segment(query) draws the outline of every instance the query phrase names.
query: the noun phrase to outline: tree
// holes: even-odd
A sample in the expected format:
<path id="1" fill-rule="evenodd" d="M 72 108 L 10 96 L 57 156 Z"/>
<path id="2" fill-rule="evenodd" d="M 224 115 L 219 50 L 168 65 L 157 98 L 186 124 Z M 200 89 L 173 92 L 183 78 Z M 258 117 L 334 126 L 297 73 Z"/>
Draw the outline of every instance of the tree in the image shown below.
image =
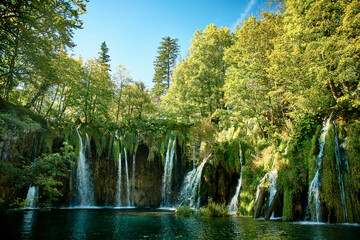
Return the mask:
<path id="1" fill-rule="evenodd" d="M 34 179 L 33 178 L 34 185 L 40 187 L 40 196 L 42 200 L 44 206 L 51 206 L 52 203 L 57 201 L 63 194 L 59 191 L 59 187 L 61 188 L 66 179 L 66 174 L 71 171 L 71 167 L 75 164 L 72 159 L 75 157 L 75 153 L 73 151 L 73 147 L 66 142 L 64 142 L 60 153 L 44 154 L 40 157 L 37 160 L 32 166 L 33 172 L 32 174 Z"/>
<path id="2" fill-rule="evenodd" d="M 9 99 L 12 90 L 20 84 L 35 84 L 42 85 L 37 89 L 46 90 L 49 84 L 47 82 L 52 82 L 52 74 L 55 70 L 52 66 L 52 62 L 59 50 L 74 46 L 71 40 L 74 29 L 81 28 L 82 22 L 78 17 L 86 12 L 86 4 L 87 0 L 70 0 L 48 1 L 43 0 L 35 1 L 16 1 L 6 0 L 1 2 L 0 7 L 0 21 L 1 25 L 0 32 L 0 91 L 5 99 Z M 38 95 L 34 95 L 34 99 L 27 105 L 30 106 L 34 103 Z"/>
<path id="3" fill-rule="evenodd" d="M 124 87 L 122 91 L 122 96 L 121 109 L 122 109 L 121 113 L 122 121 L 123 125 L 129 125 L 133 124 L 138 120 L 142 120 L 146 113 L 150 113 L 154 110 L 153 105 L 150 99 L 150 96 L 143 82 L 136 82 L 133 84 L 129 84 Z"/>
<path id="4" fill-rule="evenodd" d="M 160 45 L 158 48 L 158 55 L 154 62 L 155 74 L 153 79 L 154 85 L 152 92 L 155 98 L 158 98 L 164 95 L 170 86 L 172 76 L 172 72 L 176 65 L 176 62 L 179 52 L 178 38 L 173 39 L 169 37 L 165 37 L 160 43 Z"/>
<path id="5" fill-rule="evenodd" d="M 176 69 L 174 73 L 173 83 L 164 99 L 164 104 L 168 113 L 183 114 L 184 120 L 187 118 L 195 119 L 199 119 L 203 117 L 211 117 L 214 112 L 218 109 L 222 109 L 226 106 L 223 100 L 224 93 L 222 89 L 225 81 L 225 75 L 228 65 L 223 59 L 225 50 L 233 44 L 232 35 L 228 28 L 218 28 L 213 24 L 207 26 L 205 30 L 196 32 L 191 42 L 191 46 L 189 50 L 190 54 Z"/>
<path id="6" fill-rule="evenodd" d="M 116 117 L 115 124 L 117 125 L 119 121 L 119 116 L 121 108 L 123 93 L 123 89 L 129 85 L 132 81 L 132 79 L 129 75 L 128 71 L 127 70 L 123 65 L 119 64 L 116 69 L 116 71 L 114 75 L 113 76 L 113 81 L 116 87 L 115 92 L 117 101 L 116 102 L 116 114 L 115 112 Z"/>
<path id="7" fill-rule="evenodd" d="M 114 93 L 114 84 L 111 80 L 106 66 L 102 65 L 99 60 L 95 59 L 89 59 L 83 66 L 81 74 L 81 79 L 80 84 L 77 85 L 76 95 L 73 96 L 76 102 L 74 105 L 78 114 L 83 116 L 83 121 L 87 124 L 102 124 L 106 123 L 110 120 L 109 113 L 109 109 Z"/>
<path id="8" fill-rule="evenodd" d="M 279 123 L 284 120 L 283 111 L 283 105 L 284 93 L 287 89 L 279 82 L 275 82 L 273 75 L 268 72 L 270 65 L 270 55 L 274 49 L 274 39 L 282 33 L 282 16 L 276 14 L 264 12 L 262 15 L 263 19 L 259 20 L 254 17 L 250 17 L 241 24 L 241 26 L 236 28 L 235 39 L 235 44 L 227 50 L 224 58 L 230 65 L 226 74 L 226 81 L 224 88 L 227 105 L 236 116 L 235 121 L 239 121 L 239 118 L 246 119 L 256 118 L 264 137 L 265 135 L 265 126 L 272 124 L 282 125 Z"/>
<path id="9" fill-rule="evenodd" d="M 109 55 L 108 54 L 109 48 L 107 46 L 105 40 L 101 45 L 100 47 L 101 51 L 99 53 L 100 57 L 99 55 L 99 60 L 102 65 L 107 67 L 108 71 L 110 69 L 110 65 L 109 63 L 111 60 Z"/>

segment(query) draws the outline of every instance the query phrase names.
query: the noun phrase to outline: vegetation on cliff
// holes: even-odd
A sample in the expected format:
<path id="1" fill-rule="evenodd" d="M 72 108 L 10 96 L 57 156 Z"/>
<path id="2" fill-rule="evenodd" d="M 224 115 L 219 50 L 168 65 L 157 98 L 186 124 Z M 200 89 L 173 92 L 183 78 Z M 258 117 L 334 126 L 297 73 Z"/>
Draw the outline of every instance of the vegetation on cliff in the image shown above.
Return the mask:
<path id="1" fill-rule="evenodd" d="M 178 50 L 176 39 L 167 38 L 173 50 L 167 56 L 170 61 L 157 61 L 155 66 L 161 73 L 155 78 L 156 86 L 151 92 L 142 82 L 134 82 L 124 66 L 119 65 L 114 72 L 110 72 L 108 50 L 105 42 L 101 45 L 100 57 L 86 61 L 70 57 L 64 49 L 71 47 L 72 30 L 82 26 L 78 16 L 86 12 L 85 1 L 56 1 L 63 5 L 28 3 L 21 6 L 5 1 L 0 17 L 6 28 L 1 28 L 0 35 L 8 40 L 1 42 L 2 55 L 1 60 L 0 90 L 4 100 L 0 99 L 0 181 L 2 186 L 1 197 L 8 205 L 18 197 L 24 198 L 24 189 L 31 183 L 36 183 L 44 190 L 43 203 L 51 204 L 69 189 L 58 191 L 67 170 L 71 169 L 70 148 L 60 155 L 62 142 L 68 140 L 77 155 L 79 144 L 73 128 L 79 126 L 90 135 L 94 168 L 99 172 L 113 173 L 119 153 L 124 154 L 124 149 L 136 154 L 140 143 L 148 148 L 147 160 L 164 159 L 170 135 L 177 139 L 183 166 L 188 167 L 185 161 L 200 160 L 212 153 L 212 158 L 204 171 L 201 200 L 204 204 L 211 195 L 215 202 L 225 204 L 231 198 L 241 169 L 239 147 L 243 151 L 242 186 L 239 197 L 238 215 L 253 215 L 257 185 L 267 172 L 278 169 L 278 184 L 282 188 L 281 205 L 275 212 L 286 220 L 303 219 L 306 214 L 308 187 L 315 174 L 318 141 L 322 120 L 332 112 L 339 131 L 339 140 L 347 151 L 350 172 L 346 175 L 345 184 L 348 190 L 350 221 L 360 222 L 359 184 L 360 168 L 359 115 L 360 97 L 359 28 L 360 4 L 358 0 L 336 2 L 328 0 L 310 1 L 287 0 L 283 1 L 271 1 L 273 11 L 264 11 L 259 18 L 251 16 L 238 25 L 234 34 L 229 29 L 211 24 L 195 33 L 187 56 L 170 72 L 175 65 Z M 323 185 L 321 198 L 325 221 L 343 221 L 338 185 L 334 148 L 334 125 L 331 125 L 326 141 L 323 165 Z M 25 172 L 36 156 L 46 153 L 33 167 L 43 174 Z M 46 31 L 51 34 L 40 42 L 37 30 Z M 114 141 L 116 128 L 119 132 L 120 144 Z M 212 201 L 203 211 L 211 212 Z M 34 151 L 34 142 L 39 142 L 39 149 Z M 106 188 L 98 184 L 99 192 Z M 41 49 L 34 53 L 27 49 Z M 19 146 L 22 141 L 30 146 Z M 10 24 L 12 19 L 19 24 Z M 57 24 L 49 25 L 54 19 Z M 22 31 L 30 25 L 29 31 Z M 43 26 L 53 26 L 44 30 Z"/>

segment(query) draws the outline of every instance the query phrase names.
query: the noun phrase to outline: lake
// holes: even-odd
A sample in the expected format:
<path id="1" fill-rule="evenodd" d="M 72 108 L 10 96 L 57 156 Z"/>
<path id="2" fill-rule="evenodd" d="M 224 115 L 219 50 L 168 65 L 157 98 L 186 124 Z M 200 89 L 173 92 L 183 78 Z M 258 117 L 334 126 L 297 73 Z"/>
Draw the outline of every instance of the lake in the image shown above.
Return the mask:
<path id="1" fill-rule="evenodd" d="M 214 218 L 194 217 L 176 217 L 173 212 L 150 209 L 112 209 L 100 208 L 98 209 L 53 209 L 49 211 L 42 211 L 34 210 L 9 214 L 1 217 L 0 231 L 2 239 L 118 239 L 240 239 L 343 239 L 359 239 L 360 233 L 360 225 L 354 224 L 318 224 L 306 222 L 290 222 L 257 220 L 247 217 Z"/>

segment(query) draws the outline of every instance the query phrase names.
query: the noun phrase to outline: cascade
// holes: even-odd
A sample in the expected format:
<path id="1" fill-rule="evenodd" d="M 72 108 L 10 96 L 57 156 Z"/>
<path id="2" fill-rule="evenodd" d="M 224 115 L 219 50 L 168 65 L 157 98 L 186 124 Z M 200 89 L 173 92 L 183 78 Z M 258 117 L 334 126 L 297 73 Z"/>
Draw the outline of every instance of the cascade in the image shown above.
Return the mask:
<path id="1" fill-rule="evenodd" d="M 24 209 L 32 209 L 37 208 L 37 204 L 39 195 L 39 187 L 37 187 L 30 185 L 26 198 L 28 201 L 28 205 L 27 203 L 24 207 Z"/>
<path id="2" fill-rule="evenodd" d="M 209 156 L 205 158 L 199 166 L 191 171 L 185 176 L 181 192 L 181 199 L 182 201 L 180 205 L 188 205 L 193 208 L 199 208 L 200 206 L 201 195 L 200 194 L 201 179 L 202 173 L 203 168 L 208 159 L 211 155 L 209 155 Z"/>
<path id="3" fill-rule="evenodd" d="M 136 158 L 136 133 L 134 136 L 133 149 L 133 153 L 132 170 L 132 190 L 131 188 L 132 196 L 132 206 L 134 206 L 135 192 L 135 174 Z"/>
<path id="4" fill-rule="evenodd" d="M 118 189 L 117 187 L 117 198 L 116 196 L 117 202 L 117 206 L 120 207 L 122 206 L 121 197 L 121 193 L 122 189 L 121 188 L 122 172 L 121 154 L 121 149 L 119 152 L 118 165 L 118 177 L 117 181 L 118 179 L 117 185 Z"/>
<path id="5" fill-rule="evenodd" d="M 229 211 L 229 213 L 233 215 L 236 214 L 238 205 L 238 198 L 240 191 L 242 182 L 242 178 L 243 162 L 243 156 L 240 143 L 239 144 L 239 148 L 240 166 L 240 176 L 238 182 L 238 183 L 235 194 L 234 195 L 232 198 L 230 203 L 228 207 Z"/>
<path id="6" fill-rule="evenodd" d="M 28 200 L 28 204 L 27 204 L 23 207 L 26 209 L 32 209 L 37 207 L 38 200 L 39 194 L 39 187 L 34 186 L 30 185 L 27 194 L 26 199 Z M 37 137 L 35 143 L 34 148 L 33 164 L 34 162 L 33 168 L 36 163 L 36 156 L 38 144 L 39 139 Z"/>
<path id="7" fill-rule="evenodd" d="M 90 160 L 92 158 L 91 153 L 91 146 L 90 139 L 87 133 L 85 132 L 86 139 L 85 143 L 86 143 L 85 147 L 85 151 L 86 155 L 85 155 L 87 160 Z"/>
<path id="8" fill-rule="evenodd" d="M 161 207 L 170 207 L 172 206 L 171 201 L 171 197 L 172 177 L 172 173 L 174 162 L 176 139 L 174 139 L 172 144 L 171 151 L 170 150 L 171 140 L 170 136 L 169 139 L 166 156 L 165 159 L 164 174 L 163 172 L 162 186 Z"/>
<path id="9" fill-rule="evenodd" d="M 313 179 L 309 187 L 308 194 L 308 207 L 311 215 L 311 219 L 314 221 L 320 222 L 322 219 L 321 210 L 320 195 L 321 181 L 321 177 L 322 163 L 324 150 L 325 142 L 326 135 L 330 124 L 331 116 L 327 119 L 324 119 L 323 123 L 323 127 L 319 138 L 319 152 L 317 156 L 316 161 L 317 170 Z"/>
<path id="10" fill-rule="evenodd" d="M 195 165 L 196 153 L 196 143 L 195 141 L 193 148 L 193 169 L 195 169 Z"/>
<path id="11" fill-rule="evenodd" d="M 94 191 L 91 174 L 89 168 L 85 155 L 85 148 L 84 150 L 82 139 L 80 134 L 78 128 L 76 129 L 79 139 L 79 143 L 80 147 L 76 173 L 76 179 L 78 195 L 79 202 L 79 206 L 92 206 L 95 204 L 94 195 Z"/>
<path id="12" fill-rule="evenodd" d="M 348 169 L 348 164 L 346 156 L 344 159 L 345 160 L 344 163 L 343 162 L 342 152 L 340 147 L 339 142 L 337 130 L 336 125 L 334 120 L 333 122 L 335 134 L 335 154 L 338 172 L 338 179 L 340 190 L 341 195 L 341 199 L 342 207 L 344 215 L 344 221 L 348 223 L 348 219 L 347 206 L 345 192 L 344 181 L 344 177 L 342 173 L 343 164 L 345 166 L 345 169 L 349 170 Z"/>
<path id="13" fill-rule="evenodd" d="M 268 176 L 269 184 L 270 182 L 268 190 L 269 194 L 269 209 L 274 199 L 275 195 L 277 191 L 276 185 L 276 181 L 278 173 L 277 169 L 275 169 L 270 172 L 269 172 Z M 273 211 L 271 218 L 274 218 L 274 213 Z"/>
<path id="14" fill-rule="evenodd" d="M 269 173 L 266 173 L 263 178 L 259 181 L 259 183 L 257 187 L 256 195 L 254 203 L 254 207 L 256 207 L 257 203 L 259 199 L 258 200 L 260 193 L 260 188 L 264 183 L 266 179 L 267 178 Z"/>
<path id="15" fill-rule="evenodd" d="M 118 132 L 118 128 L 115 132 L 115 138 L 118 140 L 119 144 L 119 148 L 118 165 L 118 171 L 117 184 L 117 188 L 116 203 L 117 207 L 121 207 L 122 206 L 121 195 L 122 190 L 121 186 L 122 176 L 122 170 L 121 153 L 121 145 Z"/>
<path id="16" fill-rule="evenodd" d="M 125 163 L 125 167 L 126 181 L 126 185 L 127 189 L 126 187 L 127 197 L 127 206 L 128 206 L 132 205 L 130 203 L 130 189 L 129 178 L 128 167 L 127 158 L 127 154 L 125 146 L 124 147 L 124 151 Z"/>

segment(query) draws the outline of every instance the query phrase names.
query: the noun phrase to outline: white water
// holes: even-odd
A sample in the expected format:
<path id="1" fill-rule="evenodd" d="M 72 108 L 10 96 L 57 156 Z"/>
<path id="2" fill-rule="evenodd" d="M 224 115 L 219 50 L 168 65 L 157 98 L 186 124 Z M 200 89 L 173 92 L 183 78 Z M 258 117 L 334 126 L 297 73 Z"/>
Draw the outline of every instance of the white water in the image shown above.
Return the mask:
<path id="1" fill-rule="evenodd" d="M 311 220 L 319 222 L 322 220 L 321 207 L 320 197 L 321 179 L 321 174 L 323 155 L 326 135 L 330 124 L 331 116 L 329 118 L 324 120 L 323 122 L 323 126 L 319 139 L 319 152 L 316 161 L 317 170 L 313 179 L 309 187 L 308 196 L 308 205 L 311 216 Z"/>
<path id="2" fill-rule="evenodd" d="M 230 203 L 228 207 L 229 211 L 230 214 L 235 215 L 237 211 L 238 203 L 238 198 L 240 191 L 242 183 L 242 179 L 243 161 L 243 156 L 241 148 L 241 146 L 239 143 L 239 147 L 240 165 L 241 169 L 240 170 L 240 176 L 238 182 L 238 183 L 235 194 L 234 195 L 232 198 Z"/>
<path id="3" fill-rule="evenodd" d="M 197 210 L 200 206 L 201 195 L 200 194 L 201 181 L 202 171 L 205 164 L 210 156 L 209 154 L 209 156 L 205 158 L 201 164 L 195 169 L 194 169 L 187 174 L 184 180 L 181 192 L 181 201 L 182 199 L 181 205 L 187 205 L 193 208 L 197 208 Z"/>
<path id="4" fill-rule="evenodd" d="M 136 170 L 135 172 L 136 162 L 136 135 L 135 133 L 133 144 L 133 151 L 132 155 L 133 153 L 132 166 L 132 181 L 131 188 L 132 198 L 131 200 L 132 204 L 130 205 L 134 206 L 135 204 L 134 205 L 135 197 L 135 176 Z"/>
<path id="5" fill-rule="evenodd" d="M 85 131 L 86 139 L 86 152 L 91 154 L 91 145 L 89 137 L 87 133 Z"/>
<path id="6" fill-rule="evenodd" d="M 276 183 L 278 173 L 277 169 L 272 170 L 274 171 L 269 172 L 268 177 L 268 179 L 270 183 L 268 190 L 269 194 L 269 207 L 270 207 L 274 199 L 276 192 L 277 192 Z M 274 213 L 273 211 L 271 218 L 274 218 Z"/>
<path id="7" fill-rule="evenodd" d="M 134 206 L 135 192 L 135 168 L 136 164 L 135 166 L 136 158 L 136 153 L 133 153 L 132 169 L 133 173 L 132 171 L 132 206 Z M 134 147 L 135 149 L 135 144 Z"/>
<path id="8" fill-rule="evenodd" d="M 170 208 L 172 207 L 171 198 L 172 178 L 172 174 L 174 162 L 176 139 L 174 139 L 172 145 L 171 150 L 170 152 L 171 138 L 169 138 L 169 139 L 165 161 L 163 177 L 162 182 L 162 189 L 161 204 L 161 208 Z"/>
<path id="9" fill-rule="evenodd" d="M 30 185 L 28 190 L 26 199 L 27 199 L 28 204 L 27 204 L 23 207 L 26 209 L 32 209 L 37 208 L 38 203 L 39 191 L 39 187 L 37 187 Z M 34 149 L 33 164 L 33 165 L 32 169 L 36 163 L 36 157 L 38 142 L 38 138 L 36 138 Z"/>
<path id="10" fill-rule="evenodd" d="M 37 208 L 38 199 L 39 195 L 39 187 L 31 186 L 30 184 L 26 198 L 28 203 L 24 207 L 24 209 L 32 209 Z"/>
<path id="11" fill-rule="evenodd" d="M 122 170 L 121 153 L 121 148 L 119 152 L 118 165 L 118 177 L 117 181 L 118 179 L 117 186 L 117 197 L 116 195 L 117 203 L 117 207 L 121 207 L 122 206 L 121 197 L 122 188 L 121 187 L 122 174 Z"/>
<path id="12" fill-rule="evenodd" d="M 337 130 L 336 125 L 334 120 L 333 122 L 335 134 L 335 154 L 338 172 L 338 179 L 341 196 L 341 200 L 344 216 L 344 221 L 348 223 L 348 219 L 347 206 L 345 192 L 344 181 L 344 177 L 342 173 L 342 164 L 343 166 L 342 159 L 341 150 L 340 148 Z M 347 158 L 345 158 L 346 163 L 344 164 L 347 165 Z"/>
<path id="13" fill-rule="evenodd" d="M 93 187 L 91 174 L 86 160 L 85 153 L 81 136 L 78 130 L 76 128 L 79 139 L 79 143 L 80 147 L 78 160 L 77 165 L 77 172 L 76 178 L 77 188 L 78 194 L 79 204 L 81 207 L 86 206 L 91 206 L 95 205 L 94 196 L 94 189 Z"/>
<path id="14" fill-rule="evenodd" d="M 269 186 L 267 190 L 269 192 L 269 196 L 268 205 L 270 207 L 274 199 L 275 195 L 277 191 L 276 186 L 276 181 L 278 172 L 277 169 L 275 169 L 265 174 L 263 178 L 260 180 L 258 185 L 255 199 L 254 206 L 255 207 L 258 201 L 259 196 L 260 192 L 260 188 L 265 182 L 267 179 L 269 182 Z M 272 213 L 271 219 L 274 219 L 274 213 Z"/>
<path id="15" fill-rule="evenodd" d="M 119 139 L 118 128 L 115 132 L 115 137 L 118 141 Z"/>
<path id="16" fill-rule="evenodd" d="M 130 199 L 130 189 L 129 178 L 128 167 L 127 158 L 127 154 L 125 146 L 124 147 L 125 163 L 125 168 L 126 180 L 126 184 L 127 190 L 126 188 L 127 196 L 127 206 L 129 207 L 131 206 Z"/>
<path id="17" fill-rule="evenodd" d="M 260 188 L 264 183 L 266 179 L 267 178 L 269 173 L 266 173 L 263 178 L 259 181 L 259 183 L 257 187 L 256 198 L 255 196 L 254 207 L 255 207 L 257 203 L 260 192 Z"/>

